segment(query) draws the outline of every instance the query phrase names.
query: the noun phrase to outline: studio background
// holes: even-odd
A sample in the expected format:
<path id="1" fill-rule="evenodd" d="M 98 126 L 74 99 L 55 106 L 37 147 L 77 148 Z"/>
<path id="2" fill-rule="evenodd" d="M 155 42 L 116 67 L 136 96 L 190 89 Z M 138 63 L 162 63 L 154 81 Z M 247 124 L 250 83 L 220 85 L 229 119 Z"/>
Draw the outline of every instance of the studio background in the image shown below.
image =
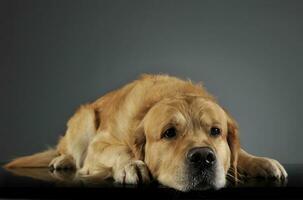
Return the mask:
<path id="1" fill-rule="evenodd" d="M 197 81 L 202 81 L 208 90 L 217 97 L 220 103 L 225 106 L 239 123 L 241 143 L 246 150 L 257 155 L 272 157 L 284 163 L 303 163 L 302 153 L 303 73 L 303 1 L 286 0 L 246 1 L 241 0 L 223 1 L 172 1 L 162 0 L 142 1 L 118 0 L 100 1 L 52 1 L 11 0 L 1 2 L 0 22 L 1 26 L 0 37 L 0 90 L 0 161 L 5 161 L 18 156 L 34 153 L 55 145 L 60 135 L 64 134 L 67 121 L 79 105 L 92 101 L 109 91 L 123 85 L 136 78 L 142 73 L 165 73 Z"/>

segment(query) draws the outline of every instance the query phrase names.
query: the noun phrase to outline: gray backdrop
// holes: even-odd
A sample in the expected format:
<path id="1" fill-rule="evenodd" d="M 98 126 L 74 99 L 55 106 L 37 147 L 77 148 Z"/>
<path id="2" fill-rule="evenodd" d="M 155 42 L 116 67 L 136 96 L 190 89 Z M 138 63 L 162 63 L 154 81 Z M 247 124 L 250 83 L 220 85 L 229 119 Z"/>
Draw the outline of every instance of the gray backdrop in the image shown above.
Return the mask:
<path id="1" fill-rule="evenodd" d="M 0 107 L 0 160 L 5 160 L 22 155 L 30 154 L 56 144 L 59 135 L 64 133 L 66 122 L 78 105 L 94 100 L 98 97 L 134 79 L 141 73 L 166 73 L 198 81 L 203 81 L 205 85 L 234 116 L 240 125 L 242 145 L 250 152 L 260 155 L 273 157 L 284 163 L 299 163 L 303 161 L 302 150 L 302 118 L 303 82 L 302 78 L 303 50 L 303 1 L 279 0 L 253 1 L 167 1 L 161 0 L 115 1 L 61 1 L 13 1 L 1 1 L 0 62 L 0 86 L 1 90 Z"/>

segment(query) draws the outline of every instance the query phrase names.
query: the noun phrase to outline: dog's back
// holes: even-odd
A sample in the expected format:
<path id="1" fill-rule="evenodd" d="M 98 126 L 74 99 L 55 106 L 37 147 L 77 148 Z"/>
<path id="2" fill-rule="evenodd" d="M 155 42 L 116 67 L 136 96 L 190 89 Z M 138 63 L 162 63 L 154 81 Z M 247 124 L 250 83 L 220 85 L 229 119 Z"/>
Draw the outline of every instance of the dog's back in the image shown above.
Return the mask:
<path id="1" fill-rule="evenodd" d="M 153 105 L 164 98 L 186 93 L 189 94 L 203 96 L 214 101 L 214 98 L 204 89 L 202 85 L 195 85 L 188 81 L 184 81 L 177 78 L 166 75 L 141 75 L 139 79 L 132 82 L 119 89 L 113 91 L 106 94 L 92 103 L 81 106 L 67 123 L 67 130 L 65 135 L 60 140 L 56 148 L 48 151 L 24 157 L 18 158 L 4 166 L 8 168 L 25 167 L 46 167 L 50 165 L 67 165 L 65 167 L 72 167 L 81 168 L 85 159 L 89 144 L 96 134 L 107 129 L 107 132 L 114 133 L 118 143 L 127 141 L 134 131 L 134 129 Z"/>

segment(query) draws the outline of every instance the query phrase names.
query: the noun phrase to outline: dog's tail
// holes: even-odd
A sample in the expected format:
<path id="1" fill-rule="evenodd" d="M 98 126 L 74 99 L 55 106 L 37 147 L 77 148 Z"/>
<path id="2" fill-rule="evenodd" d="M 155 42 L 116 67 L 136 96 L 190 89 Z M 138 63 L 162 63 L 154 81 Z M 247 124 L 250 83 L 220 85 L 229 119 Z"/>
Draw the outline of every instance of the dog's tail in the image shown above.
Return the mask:
<path id="1" fill-rule="evenodd" d="M 49 163 L 53 160 L 52 159 L 59 155 L 55 149 L 50 149 L 43 152 L 38 153 L 28 156 L 20 157 L 13 160 L 4 166 L 4 168 L 35 168 L 48 167 Z"/>

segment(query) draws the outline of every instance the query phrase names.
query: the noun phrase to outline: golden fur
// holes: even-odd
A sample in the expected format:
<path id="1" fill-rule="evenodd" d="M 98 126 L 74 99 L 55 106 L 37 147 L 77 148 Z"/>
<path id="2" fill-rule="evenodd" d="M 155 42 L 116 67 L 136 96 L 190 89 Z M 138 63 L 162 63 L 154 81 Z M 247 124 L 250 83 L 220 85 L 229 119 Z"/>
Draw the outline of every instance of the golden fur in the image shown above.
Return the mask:
<path id="1" fill-rule="evenodd" d="M 50 166 L 56 169 L 64 167 L 73 167 L 77 169 L 79 176 L 84 177 L 96 176 L 105 172 L 109 176 L 113 177 L 117 182 L 135 184 L 141 182 L 147 182 L 151 179 L 150 175 L 164 185 L 185 191 L 193 188 L 197 184 L 187 178 L 188 168 L 187 170 L 184 162 L 187 151 L 194 147 L 209 147 L 214 150 L 219 163 L 212 181 L 212 187 L 219 188 L 224 186 L 226 177 L 232 170 L 232 177 L 237 178 L 237 170 L 249 176 L 273 176 L 277 178 L 285 178 L 287 175 L 283 167 L 275 160 L 267 158 L 252 156 L 240 148 L 237 125 L 235 121 L 202 86 L 167 75 L 143 75 L 138 79 L 119 89 L 106 94 L 94 102 L 81 106 L 68 122 L 66 134 L 60 140 L 56 148 L 39 154 L 19 158 L 6 165 L 7 168 L 28 167 L 45 167 Z M 175 139 L 169 140 L 161 138 L 161 134 L 172 125 L 177 129 L 177 135 Z M 210 127 L 214 124 L 222 130 L 222 134 L 218 137 L 211 137 L 208 133 Z"/>

